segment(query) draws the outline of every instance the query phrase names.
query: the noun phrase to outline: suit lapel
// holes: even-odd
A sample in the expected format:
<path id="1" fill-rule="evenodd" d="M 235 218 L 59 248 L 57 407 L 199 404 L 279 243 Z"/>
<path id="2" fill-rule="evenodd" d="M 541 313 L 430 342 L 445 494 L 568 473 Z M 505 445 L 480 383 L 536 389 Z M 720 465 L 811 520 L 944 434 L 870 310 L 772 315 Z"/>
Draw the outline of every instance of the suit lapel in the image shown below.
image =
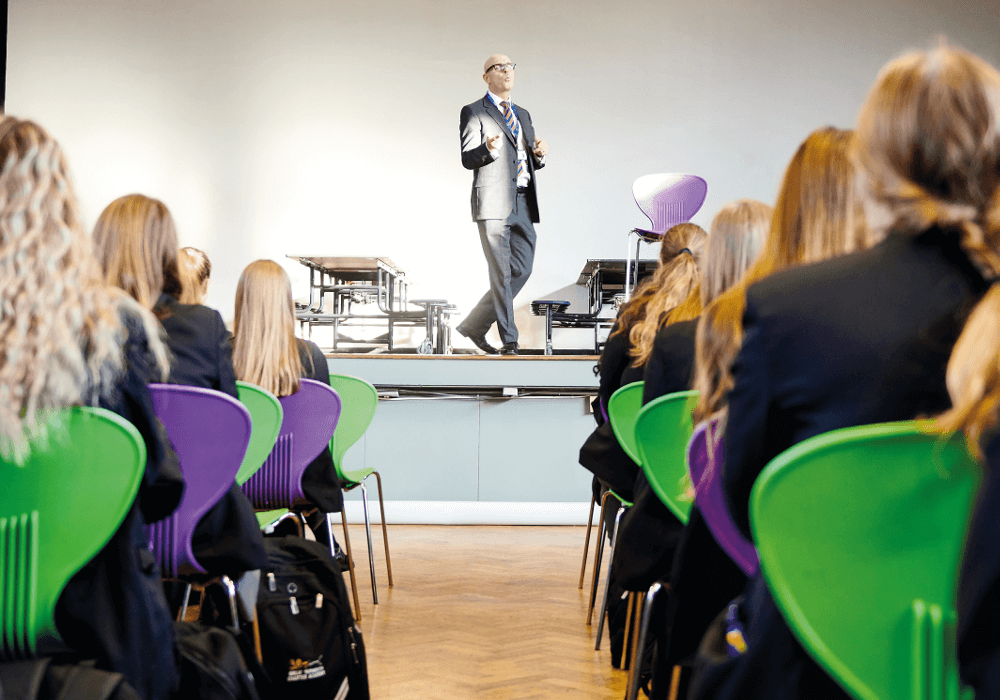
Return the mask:
<path id="1" fill-rule="evenodd" d="M 489 95 L 486 95 L 483 100 L 484 106 L 487 112 L 498 124 L 503 130 L 512 144 L 516 147 L 513 134 L 507 126 L 506 121 L 502 113 L 497 106 L 493 102 Z"/>

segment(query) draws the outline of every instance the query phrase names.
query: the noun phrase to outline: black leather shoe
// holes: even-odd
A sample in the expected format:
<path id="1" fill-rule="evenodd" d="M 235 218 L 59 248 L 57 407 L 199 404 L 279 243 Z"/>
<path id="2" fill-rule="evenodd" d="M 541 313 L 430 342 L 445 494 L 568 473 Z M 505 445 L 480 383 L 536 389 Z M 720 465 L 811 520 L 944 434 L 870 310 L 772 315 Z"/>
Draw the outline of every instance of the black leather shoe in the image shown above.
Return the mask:
<path id="1" fill-rule="evenodd" d="M 516 355 L 518 354 L 518 349 L 519 347 L 517 342 L 510 343 L 505 343 L 500 350 L 499 354 L 503 356 Z"/>
<path id="2" fill-rule="evenodd" d="M 490 345 L 486 339 L 485 335 L 475 335 L 466 332 L 459 327 L 456 327 L 455 331 L 472 341 L 475 346 L 487 354 L 495 355 L 499 352 L 494 346 Z"/>

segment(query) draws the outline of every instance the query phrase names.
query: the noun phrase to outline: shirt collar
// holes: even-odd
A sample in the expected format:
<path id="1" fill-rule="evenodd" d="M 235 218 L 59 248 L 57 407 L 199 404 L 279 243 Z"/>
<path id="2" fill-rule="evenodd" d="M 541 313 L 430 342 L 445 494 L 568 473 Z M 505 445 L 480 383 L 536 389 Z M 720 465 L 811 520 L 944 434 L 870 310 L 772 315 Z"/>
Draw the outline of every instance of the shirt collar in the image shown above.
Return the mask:
<path id="1" fill-rule="evenodd" d="M 488 90 L 488 95 L 492 102 L 496 105 L 499 110 L 500 108 L 500 104 L 502 101 L 506 101 L 512 105 L 512 100 L 509 99 L 505 100 L 497 95 Z"/>

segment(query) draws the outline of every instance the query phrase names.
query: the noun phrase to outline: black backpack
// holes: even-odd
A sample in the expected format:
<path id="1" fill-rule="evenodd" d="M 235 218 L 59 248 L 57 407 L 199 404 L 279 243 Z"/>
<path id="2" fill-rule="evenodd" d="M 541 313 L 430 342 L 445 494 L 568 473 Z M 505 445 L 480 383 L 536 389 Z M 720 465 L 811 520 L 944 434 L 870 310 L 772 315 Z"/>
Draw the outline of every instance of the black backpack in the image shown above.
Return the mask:
<path id="1" fill-rule="evenodd" d="M 263 700 L 293 697 L 297 700 L 369 700 L 369 690 L 365 651 L 360 628 L 356 627 L 341 569 L 330 556 L 328 547 L 293 535 L 264 538 L 269 561 L 268 568 L 262 570 L 257 608 L 263 663 L 270 682 L 258 684 Z"/>
<path id="2" fill-rule="evenodd" d="M 176 643 L 180 659 L 180 686 L 174 696 L 178 700 L 197 698 L 208 700 L 260 700 L 255 679 L 247 665 L 241 645 L 233 631 L 227 628 L 210 627 L 199 623 L 175 622 Z"/>

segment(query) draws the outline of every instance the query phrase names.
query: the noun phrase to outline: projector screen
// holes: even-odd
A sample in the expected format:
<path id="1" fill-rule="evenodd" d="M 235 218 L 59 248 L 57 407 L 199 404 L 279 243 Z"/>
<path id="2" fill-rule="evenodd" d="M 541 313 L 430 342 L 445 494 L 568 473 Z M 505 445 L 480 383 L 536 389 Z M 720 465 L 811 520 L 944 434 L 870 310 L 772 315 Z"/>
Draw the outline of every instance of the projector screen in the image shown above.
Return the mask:
<path id="1" fill-rule="evenodd" d="M 529 314 L 532 298 L 566 298 L 574 311 L 585 311 L 585 290 L 575 284 L 586 258 L 624 258 L 628 230 L 648 224 L 630 194 L 635 178 L 658 172 L 694 173 L 708 180 L 708 197 L 694 221 L 706 227 L 723 203 L 748 196 L 772 204 L 785 164 L 804 137 L 823 124 L 849 128 L 881 65 L 909 48 L 927 48 L 941 37 L 999 63 L 998 0 L 801 0 L 604 3 L 594 0 L 503 3 L 490 0 L 299 0 L 9 0 L 7 111 L 43 124 L 65 147 L 88 226 L 114 198 L 136 191 L 165 201 L 176 219 L 181 243 L 207 250 L 214 267 L 208 302 L 230 320 L 237 278 L 246 264 L 261 257 L 279 260 L 291 275 L 296 296 L 308 293 L 308 272 L 286 254 L 385 255 L 408 271 L 412 298 L 443 296 L 467 312 L 488 287 L 486 265 L 470 210 L 471 173 L 461 167 L 458 127 L 460 108 L 484 95 L 483 60 L 499 51 L 517 63 L 513 100 L 530 110 L 538 136 L 548 141 L 550 156 L 537 178 L 541 220 L 533 275 L 515 302 L 522 346 L 542 347 L 544 321 Z M 589 331 L 563 332 L 559 345 L 588 346 Z"/>

